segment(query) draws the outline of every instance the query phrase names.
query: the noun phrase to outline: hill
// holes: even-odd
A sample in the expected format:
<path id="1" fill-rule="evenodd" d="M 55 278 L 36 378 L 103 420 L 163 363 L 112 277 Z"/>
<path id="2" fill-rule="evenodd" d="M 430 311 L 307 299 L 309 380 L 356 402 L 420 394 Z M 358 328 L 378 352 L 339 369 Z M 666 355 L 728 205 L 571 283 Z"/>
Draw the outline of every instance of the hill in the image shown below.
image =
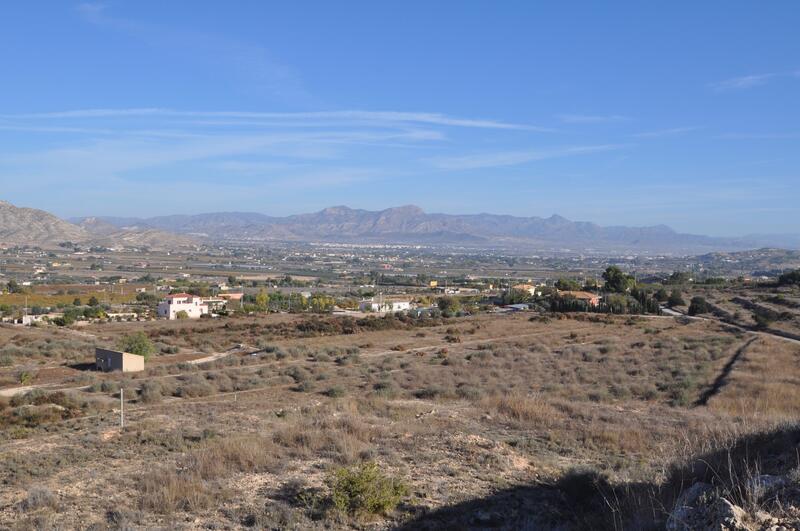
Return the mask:
<path id="1" fill-rule="evenodd" d="M 45 211 L 31 208 L 17 207 L 5 201 L 0 201 L 0 245 L 9 246 L 22 245 L 49 248 L 55 247 L 64 242 L 111 247 L 137 248 L 141 247 L 170 249 L 176 247 L 192 246 L 197 243 L 189 236 L 174 234 L 150 227 L 138 228 L 121 228 L 98 218 L 85 218 L 77 224 L 63 220 Z"/>
<path id="2" fill-rule="evenodd" d="M 85 229 L 65 221 L 47 212 L 38 209 L 17 207 L 5 201 L 0 201 L 0 243 L 8 245 L 38 245 L 46 247 L 50 247 L 66 241 L 79 242 L 86 241 L 90 238 L 89 234 Z"/>

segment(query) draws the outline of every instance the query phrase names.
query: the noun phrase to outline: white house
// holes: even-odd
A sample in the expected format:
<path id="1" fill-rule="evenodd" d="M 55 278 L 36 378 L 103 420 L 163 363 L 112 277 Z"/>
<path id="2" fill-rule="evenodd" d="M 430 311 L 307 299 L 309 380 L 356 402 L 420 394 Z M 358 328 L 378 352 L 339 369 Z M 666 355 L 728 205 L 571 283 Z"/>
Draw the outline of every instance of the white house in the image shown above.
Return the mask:
<path id="1" fill-rule="evenodd" d="M 374 298 L 361 301 L 358 308 L 363 312 L 386 313 L 405 311 L 411 310 L 411 302 L 407 300 L 393 299 L 383 299 L 375 300 Z"/>
<path id="2" fill-rule="evenodd" d="M 178 293 L 166 296 L 158 305 L 157 311 L 158 316 L 172 320 L 177 318 L 177 313 L 184 311 L 189 318 L 198 318 L 209 313 L 209 308 L 207 303 L 200 297 L 185 293 Z"/>

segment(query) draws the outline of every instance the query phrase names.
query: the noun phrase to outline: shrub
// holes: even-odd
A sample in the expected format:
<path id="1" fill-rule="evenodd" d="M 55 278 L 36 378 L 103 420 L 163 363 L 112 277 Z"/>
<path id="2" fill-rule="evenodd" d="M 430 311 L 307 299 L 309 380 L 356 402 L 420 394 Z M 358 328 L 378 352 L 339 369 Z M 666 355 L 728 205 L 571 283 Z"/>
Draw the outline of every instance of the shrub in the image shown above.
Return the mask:
<path id="1" fill-rule="evenodd" d="M 27 385 L 31 383 L 35 377 L 35 374 L 27 370 L 23 370 L 18 373 L 18 379 L 19 383 L 23 385 Z"/>
<path id="2" fill-rule="evenodd" d="M 113 394 L 118 392 L 120 387 L 118 383 L 113 381 L 103 381 L 100 385 L 100 391 L 105 393 L 109 393 Z"/>
<path id="3" fill-rule="evenodd" d="M 36 509 L 47 508 L 54 510 L 58 510 L 58 501 L 56 496 L 48 489 L 44 487 L 34 487 L 29 490 L 25 499 L 20 502 L 19 509 L 23 512 L 35 511 Z"/>
<path id="4" fill-rule="evenodd" d="M 396 391 L 391 381 L 379 381 L 372 386 L 376 394 L 388 398 L 394 397 L 396 395 Z"/>
<path id="5" fill-rule="evenodd" d="M 140 478 L 138 487 L 141 493 L 140 506 L 143 510 L 147 510 L 163 514 L 170 514 L 178 510 L 190 512 L 196 512 L 211 506 L 219 501 L 197 473 L 179 473 L 173 470 L 162 469 L 148 473 Z"/>
<path id="6" fill-rule="evenodd" d="M 118 343 L 118 348 L 122 351 L 143 356 L 146 361 L 155 350 L 154 345 L 142 331 L 123 336 Z"/>
<path id="7" fill-rule="evenodd" d="M 140 398 L 143 403 L 153 403 L 161 401 L 163 394 L 163 389 L 159 381 L 146 381 L 141 385 Z"/>
<path id="8" fill-rule="evenodd" d="M 344 388 L 339 386 L 335 386 L 328 389 L 325 393 L 328 396 L 332 398 L 339 398 L 345 396 L 346 392 Z"/>
<path id="9" fill-rule="evenodd" d="M 688 310 L 688 314 L 692 316 L 701 314 L 708 313 L 709 309 L 708 303 L 704 297 L 696 296 L 691 299 L 690 304 Z"/>
<path id="10" fill-rule="evenodd" d="M 334 506 L 344 513 L 356 516 L 383 515 L 394 509 L 404 497 L 408 495 L 408 488 L 403 482 L 391 477 L 382 474 L 376 462 L 371 462 L 349 468 L 341 468 L 335 471 L 330 479 L 331 495 Z"/>

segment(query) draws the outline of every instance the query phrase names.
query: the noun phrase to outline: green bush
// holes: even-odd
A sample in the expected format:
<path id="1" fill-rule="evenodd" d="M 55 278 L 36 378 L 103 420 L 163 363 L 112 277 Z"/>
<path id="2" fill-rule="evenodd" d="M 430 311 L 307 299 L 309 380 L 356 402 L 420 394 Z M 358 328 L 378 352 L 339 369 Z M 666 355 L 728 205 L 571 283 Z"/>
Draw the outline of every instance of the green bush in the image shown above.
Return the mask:
<path id="1" fill-rule="evenodd" d="M 146 334 L 145 335 L 142 331 L 123 336 L 118 343 L 118 348 L 122 351 L 142 356 L 147 360 L 155 351 L 155 347 Z"/>
<path id="2" fill-rule="evenodd" d="M 404 497 L 408 495 L 408 487 L 402 482 L 394 478 L 382 474 L 377 463 L 371 462 L 348 468 L 341 468 L 335 471 L 330 480 L 332 501 L 335 507 L 342 512 L 355 516 L 378 515 L 385 514 L 394 509 Z"/>

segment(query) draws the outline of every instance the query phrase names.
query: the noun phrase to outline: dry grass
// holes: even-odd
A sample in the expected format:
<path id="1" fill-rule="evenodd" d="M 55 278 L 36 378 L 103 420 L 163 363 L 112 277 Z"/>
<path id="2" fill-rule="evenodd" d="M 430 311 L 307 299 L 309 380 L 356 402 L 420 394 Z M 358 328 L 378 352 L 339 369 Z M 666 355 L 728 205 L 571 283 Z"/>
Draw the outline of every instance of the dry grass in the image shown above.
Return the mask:
<path id="1" fill-rule="evenodd" d="M 462 343 L 446 343 L 448 324 L 429 328 L 421 338 L 418 329 L 363 331 L 356 340 L 351 335 L 270 339 L 268 352 L 258 357 L 229 358 L 206 368 L 189 367 L 176 379 L 167 368 L 120 383 L 141 387 L 139 401 L 130 408 L 129 427 L 119 436 L 102 436 L 97 425 L 112 427 L 115 417 L 33 429 L 24 444 L 0 449 L 9 469 L 1 479 L 13 487 L 34 480 L 55 491 L 66 488 L 68 478 L 92 469 L 96 478 L 81 487 L 85 507 L 81 524 L 106 522 L 103 482 L 122 476 L 130 480 L 117 507 L 133 526 L 154 527 L 160 515 L 198 519 L 199 525 L 280 527 L 347 526 L 350 520 L 334 520 L 313 501 L 329 496 L 325 481 L 332 469 L 377 460 L 391 476 L 407 478 L 413 495 L 407 502 L 418 511 L 489 493 L 503 486 L 546 481 L 556 484 L 571 468 L 584 467 L 613 485 L 645 480 L 649 485 L 666 479 L 670 462 L 792 417 L 800 370 L 796 363 L 800 349 L 768 339 L 757 341 L 732 371 L 727 383 L 705 408 L 691 405 L 716 378 L 734 351 L 747 339 L 711 323 L 600 317 L 528 321 L 524 316 L 472 318 L 459 326 Z M 190 333 L 211 336 L 221 331 L 230 342 L 241 329 L 225 331 L 221 323 L 193 324 Z M 19 504 L 25 492 L 0 495 L 8 504 Z M 48 457 L 47 463 L 34 460 L 28 448 Z M 75 509 L 71 502 L 61 502 L 62 510 Z M 395 351 L 390 347 L 402 344 L 409 350 Z M 747 397 L 747 404 L 736 404 L 737 397 Z M 302 489 L 288 488 L 300 480 Z M 0 512 L 0 524 L 10 517 Z"/>
<path id="2" fill-rule="evenodd" d="M 142 510 L 162 514 L 171 514 L 177 511 L 200 513 L 224 499 L 220 492 L 215 492 L 196 473 L 188 472 L 179 472 L 165 467 L 143 475 L 138 482 L 137 489 L 140 493 L 139 506 Z"/>
<path id="3" fill-rule="evenodd" d="M 564 414 L 540 396 L 509 395 L 487 398 L 481 402 L 481 406 L 487 409 L 514 421 L 519 425 L 530 429 L 545 428 L 553 425 Z"/>

